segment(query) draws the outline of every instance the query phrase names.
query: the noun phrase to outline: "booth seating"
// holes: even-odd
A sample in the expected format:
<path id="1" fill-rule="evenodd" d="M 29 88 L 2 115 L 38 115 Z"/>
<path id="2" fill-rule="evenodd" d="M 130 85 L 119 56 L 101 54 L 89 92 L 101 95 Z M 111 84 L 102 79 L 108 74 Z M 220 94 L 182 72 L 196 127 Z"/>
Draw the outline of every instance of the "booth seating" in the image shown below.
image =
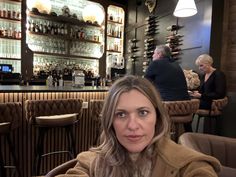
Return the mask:
<path id="1" fill-rule="evenodd" d="M 217 175 L 220 177 L 236 177 L 236 150 L 235 152 L 236 146 L 236 138 L 223 137 L 221 136 L 207 134 L 197 133 L 183 133 L 179 138 L 179 144 L 181 144 L 195 150 L 214 157 L 218 159 L 220 162 L 222 166 L 221 172 Z"/>
<path id="2" fill-rule="evenodd" d="M 214 134 L 216 133 L 212 126 L 212 119 L 215 119 L 215 122 L 217 118 L 221 116 L 223 110 L 228 103 L 228 99 L 229 98 L 225 97 L 222 99 L 217 99 L 212 101 L 211 109 L 210 110 L 198 109 L 195 114 L 197 116 L 197 120 L 196 131 L 197 132 L 199 131 L 199 127 L 200 119 L 203 118 L 209 119 L 209 123 L 210 127 L 209 126 L 210 132 L 208 132 Z"/>
<path id="3" fill-rule="evenodd" d="M 192 117 L 199 107 L 199 103 L 200 103 L 199 99 L 193 99 L 189 100 L 173 101 L 163 101 L 164 107 L 169 115 L 172 123 L 171 129 L 172 127 L 173 140 L 176 141 L 177 141 L 180 134 L 181 134 L 180 129 L 180 125 L 183 125 L 184 123 L 188 123 L 192 122 Z"/>
<path id="4" fill-rule="evenodd" d="M 73 127 L 78 121 L 82 114 L 82 106 L 83 100 L 79 99 L 60 99 L 56 100 L 26 100 L 25 105 L 26 117 L 31 124 L 38 129 L 38 134 L 37 143 L 35 151 L 35 158 L 33 166 L 33 175 L 38 175 L 40 170 L 41 158 L 50 155 L 65 153 L 69 154 L 70 159 L 74 159 L 76 154 L 75 145 L 75 141 L 73 131 Z M 47 132 L 53 129 L 65 129 L 69 150 L 58 150 L 54 152 L 50 152 L 44 153 L 44 149 L 45 137 Z"/>
<path id="5" fill-rule="evenodd" d="M 11 137 L 11 133 L 20 127 L 22 119 L 22 104 L 18 102 L 10 102 L 6 103 L 0 103 L 0 136 L 2 141 L 1 142 L 6 139 L 6 140 L 8 144 L 9 151 L 12 157 L 13 161 L 9 161 L 14 165 L 5 165 L 9 162 L 4 161 L 2 147 L 1 149 L 2 143 L 0 146 L 0 176 L 3 177 L 7 176 L 6 173 L 6 167 L 10 167 L 14 166 L 18 173 L 18 176 L 21 177 L 21 171 L 19 165 L 19 159 L 16 154 L 16 150 L 12 140 Z"/>
<path id="6" fill-rule="evenodd" d="M 97 145 L 101 131 L 100 130 L 101 125 L 100 121 L 100 116 L 104 102 L 104 100 L 91 100 L 90 103 L 90 116 L 94 122 L 95 124 L 95 134 L 94 141 L 93 145 Z"/>

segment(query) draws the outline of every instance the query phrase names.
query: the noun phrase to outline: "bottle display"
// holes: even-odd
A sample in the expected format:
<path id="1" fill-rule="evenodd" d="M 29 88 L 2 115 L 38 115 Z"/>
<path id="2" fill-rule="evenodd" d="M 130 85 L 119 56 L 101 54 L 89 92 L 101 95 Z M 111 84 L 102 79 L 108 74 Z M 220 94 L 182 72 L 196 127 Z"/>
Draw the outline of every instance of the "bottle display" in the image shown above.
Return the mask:
<path id="1" fill-rule="evenodd" d="M 177 59 L 175 60 L 180 59 L 180 55 L 182 54 L 180 46 L 183 44 L 183 35 L 179 34 L 179 29 L 180 29 L 184 26 L 181 26 L 177 24 L 175 25 L 171 25 L 166 28 L 168 32 L 169 30 L 170 32 L 168 36 L 166 36 L 166 45 L 170 47 L 171 51 L 172 58 Z"/>
<path id="2" fill-rule="evenodd" d="M 11 65 L 13 69 L 12 73 L 21 73 L 21 1 L 13 0 L 10 0 L 6 1 L 0 1 L 0 64 L 7 64 Z"/>
<path id="3" fill-rule="evenodd" d="M 125 10 L 120 7 L 112 5 L 110 5 L 109 7 L 108 5 L 107 22 L 107 39 L 106 52 L 106 56 L 107 62 L 106 60 L 107 66 L 106 75 L 111 75 L 110 70 L 112 68 L 123 69 L 124 67 L 124 40 L 124 21 L 125 15 L 124 11 Z"/>
<path id="4" fill-rule="evenodd" d="M 98 68 L 99 65 L 98 60 L 89 60 L 78 58 L 68 58 L 61 56 L 62 57 L 54 56 L 49 56 L 45 57 L 44 55 L 40 54 L 35 54 L 34 57 L 33 65 L 34 65 L 33 71 L 34 77 L 43 78 L 47 77 L 48 75 L 52 74 L 53 78 L 57 78 L 58 82 L 61 79 L 71 80 L 71 77 L 74 70 L 80 70 L 84 73 L 86 78 L 91 78 L 97 76 L 99 71 Z M 60 85 L 59 82 L 58 85 Z"/>
<path id="5" fill-rule="evenodd" d="M 149 63 L 152 61 L 152 56 L 155 49 L 156 44 L 156 40 L 154 38 L 155 35 L 158 34 L 159 26 L 158 21 L 159 23 L 158 16 L 154 15 L 150 15 L 145 19 L 146 23 L 145 33 L 146 39 L 144 41 L 144 47 L 143 58 L 142 69 L 143 73 L 145 73 L 147 68 L 148 68 Z"/>
<path id="6" fill-rule="evenodd" d="M 35 8 L 28 7 L 26 23 L 27 22 L 26 42 L 28 46 L 34 53 L 33 64 L 33 70 L 34 76 L 38 76 L 44 69 L 46 73 L 53 69 L 52 65 L 61 68 L 62 73 L 72 75 L 72 69 L 82 69 L 85 73 L 89 70 L 86 67 L 87 65 L 92 66 L 96 65 L 94 69 L 90 69 L 90 73 L 98 73 L 98 60 L 103 56 L 105 36 L 104 26 L 105 22 L 94 17 L 90 20 L 87 16 L 85 19 L 83 11 L 90 5 L 102 7 L 98 3 L 86 1 L 87 0 L 73 0 L 64 4 L 65 2 L 61 0 L 51 0 L 51 9 L 50 13 L 46 13 Z M 47 64 L 46 69 L 43 63 L 39 61 L 45 61 Z M 57 76 L 58 86 L 59 82 L 60 76 Z M 105 16 L 104 9 L 101 15 Z M 92 17 L 91 13 L 89 17 Z"/>

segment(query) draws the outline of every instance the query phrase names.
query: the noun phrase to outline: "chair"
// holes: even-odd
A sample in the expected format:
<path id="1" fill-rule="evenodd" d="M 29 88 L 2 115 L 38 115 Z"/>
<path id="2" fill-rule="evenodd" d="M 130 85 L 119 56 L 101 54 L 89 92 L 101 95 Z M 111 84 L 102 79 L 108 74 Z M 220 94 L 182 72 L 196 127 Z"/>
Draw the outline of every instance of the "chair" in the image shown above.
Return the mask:
<path id="1" fill-rule="evenodd" d="M 101 122 L 100 118 L 100 114 L 104 103 L 104 100 L 91 100 L 90 103 L 90 115 L 91 119 L 95 122 L 95 137 L 93 143 L 93 145 L 97 145 L 101 131 L 100 133 L 100 130 L 101 125 L 100 120 Z"/>
<path id="2" fill-rule="evenodd" d="M 179 138 L 179 144 L 181 144 L 190 148 L 208 155 L 213 156 L 219 160 L 222 165 L 223 166 L 221 171 L 218 175 L 220 176 L 218 177 L 236 177 L 236 150 L 235 152 L 236 146 L 236 138 L 223 137 L 221 136 L 207 134 L 197 133 L 183 133 Z"/>
<path id="3" fill-rule="evenodd" d="M 73 131 L 73 126 L 77 123 L 78 119 L 81 115 L 82 111 L 82 106 L 83 100 L 79 99 L 61 99 L 57 100 L 26 100 L 25 108 L 26 110 L 26 116 L 30 123 L 36 127 L 37 127 L 39 136 L 38 135 L 37 143 L 35 151 L 35 158 L 33 166 L 33 175 L 38 175 L 39 173 L 41 162 L 41 158 L 50 155 L 64 153 L 68 153 L 71 159 L 75 158 L 76 153 L 75 146 L 75 141 Z M 56 128 L 65 129 L 66 135 L 67 135 L 68 143 L 69 150 L 67 151 L 62 150 L 62 151 L 51 152 L 47 153 L 43 153 L 44 149 L 43 148 L 44 140 L 47 132 L 50 130 Z"/>
<path id="4" fill-rule="evenodd" d="M 47 177 L 54 177 L 60 174 L 65 174 L 68 169 L 72 168 L 76 165 L 77 161 L 77 159 L 74 159 L 70 160 L 56 167 L 50 171 L 44 176 Z"/>
<path id="5" fill-rule="evenodd" d="M 197 114 L 197 120 L 196 131 L 197 133 L 199 129 L 200 119 L 206 117 L 204 118 L 209 118 L 210 128 L 210 133 L 215 133 L 217 132 L 213 132 L 212 125 L 212 119 L 216 119 L 215 120 L 220 116 L 221 116 L 222 112 L 224 108 L 228 103 L 228 99 L 229 98 L 225 97 L 222 99 L 217 99 L 212 101 L 211 109 L 210 110 L 198 109 L 195 114 L 196 116 Z"/>
<path id="6" fill-rule="evenodd" d="M 180 129 L 179 127 L 185 123 L 191 123 L 192 121 L 192 117 L 193 115 L 199 107 L 199 105 L 200 101 L 197 99 L 191 99 L 191 100 L 173 101 L 163 101 L 164 108 L 165 108 L 170 117 L 172 123 L 173 135 L 174 135 L 173 139 L 176 141 L 177 141 L 180 134 Z"/>
<path id="7" fill-rule="evenodd" d="M 22 104 L 18 102 L 10 102 L 6 103 L 0 103 L 0 134 L 1 138 L 5 138 L 8 143 L 9 151 L 12 157 L 13 163 L 18 173 L 18 176 L 21 177 L 21 171 L 19 165 L 19 160 L 16 155 L 15 148 L 11 138 L 11 133 L 18 128 L 19 128 L 22 120 Z M 3 165 L 7 162 L 4 162 L 2 148 L 0 148 L 0 175 L 1 177 L 5 177 L 6 175 L 6 166 L 5 166 Z M 9 168 L 11 168 L 11 166 L 7 166 Z"/>

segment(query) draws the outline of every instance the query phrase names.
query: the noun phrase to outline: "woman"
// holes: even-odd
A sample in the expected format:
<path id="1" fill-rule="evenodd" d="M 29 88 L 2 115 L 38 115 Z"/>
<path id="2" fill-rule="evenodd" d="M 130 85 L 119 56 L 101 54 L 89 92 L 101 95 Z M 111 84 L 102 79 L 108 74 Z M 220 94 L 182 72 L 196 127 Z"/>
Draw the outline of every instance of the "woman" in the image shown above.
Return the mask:
<path id="1" fill-rule="evenodd" d="M 102 133 L 100 138 L 101 143 L 98 147 L 90 149 L 90 151 L 80 153 L 77 157 L 78 162 L 74 168 L 67 171 L 66 175 L 59 175 L 60 177 L 64 176 L 83 177 L 163 177 L 167 176 L 180 177 L 193 177 L 198 176 L 217 177 L 215 170 L 219 172 L 220 164 L 214 157 L 204 155 L 200 153 L 176 144 L 169 139 L 169 119 L 163 108 L 160 96 L 153 85 L 146 79 L 133 76 L 125 76 L 114 83 L 110 89 L 105 101 L 102 111 L 101 116 Z"/>
<path id="2" fill-rule="evenodd" d="M 213 61 L 212 57 L 206 54 L 202 54 L 197 58 L 195 62 L 199 69 L 203 74 L 200 79 L 201 82 L 199 91 L 196 91 L 191 94 L 191 96 L 196 98 L 200 98 L 200 109 L 207 109 L 207 110 L 211 109 L 212 100 L 215 99 L 220 99 L 225 97 L 226 95 L 226 81 L 224 73 L 218 70 L 212 66 L 213 62 Z"/>

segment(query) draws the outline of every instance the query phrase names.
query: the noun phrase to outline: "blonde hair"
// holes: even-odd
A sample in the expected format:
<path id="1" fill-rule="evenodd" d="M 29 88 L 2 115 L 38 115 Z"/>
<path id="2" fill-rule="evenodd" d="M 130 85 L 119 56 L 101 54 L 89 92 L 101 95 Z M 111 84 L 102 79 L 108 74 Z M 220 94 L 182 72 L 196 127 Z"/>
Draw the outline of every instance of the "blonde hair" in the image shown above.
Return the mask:
<path id="1" fill-rule="evenodd" d="M 212 65 L 213 63 L 213 59 L 210 55 L 206 54 L 204 54 L 200 55 L 196 60 L 195 63 L 198 67 L 200 64 L 207 64 Z"/>
<path id="2" fill-rule="evenodd" d="M 163 107 L 160 95 L 150 81 L 144 78 L 129 75 L 122 78 L 118 80 L 112 85 L 106 98 L 104 104 L 101 115 L 101 119 L 102 133 L 100 139 L 101 144 L 97 147 L 90 150 L 97 152 L 98 154 L 92 164 L 92 167 L 90 173 L 91 177 L 125 177 L 133 176 L 136 172 L 141 173 L 145 175 L 150 173 L 150 169 L 149 167 L 153 164 L 155 152 L 153 150 L 155 146 L 155 142 L 159 140 L 162 136 L 169 136 L 169 118 Z M 115 111 L 119 98 L 122 93 L 127 92 L 134 89 L 136 89 L 148 98 L 155 108 L 158 121 L 155 126 L 155 133 L 152 141 L 150 145 L 143 150 L 140 154 L 138 161 L 134 164 L 130 158 L 128 152 L 118 141 L 113 127 L 113 123 Z"/>

